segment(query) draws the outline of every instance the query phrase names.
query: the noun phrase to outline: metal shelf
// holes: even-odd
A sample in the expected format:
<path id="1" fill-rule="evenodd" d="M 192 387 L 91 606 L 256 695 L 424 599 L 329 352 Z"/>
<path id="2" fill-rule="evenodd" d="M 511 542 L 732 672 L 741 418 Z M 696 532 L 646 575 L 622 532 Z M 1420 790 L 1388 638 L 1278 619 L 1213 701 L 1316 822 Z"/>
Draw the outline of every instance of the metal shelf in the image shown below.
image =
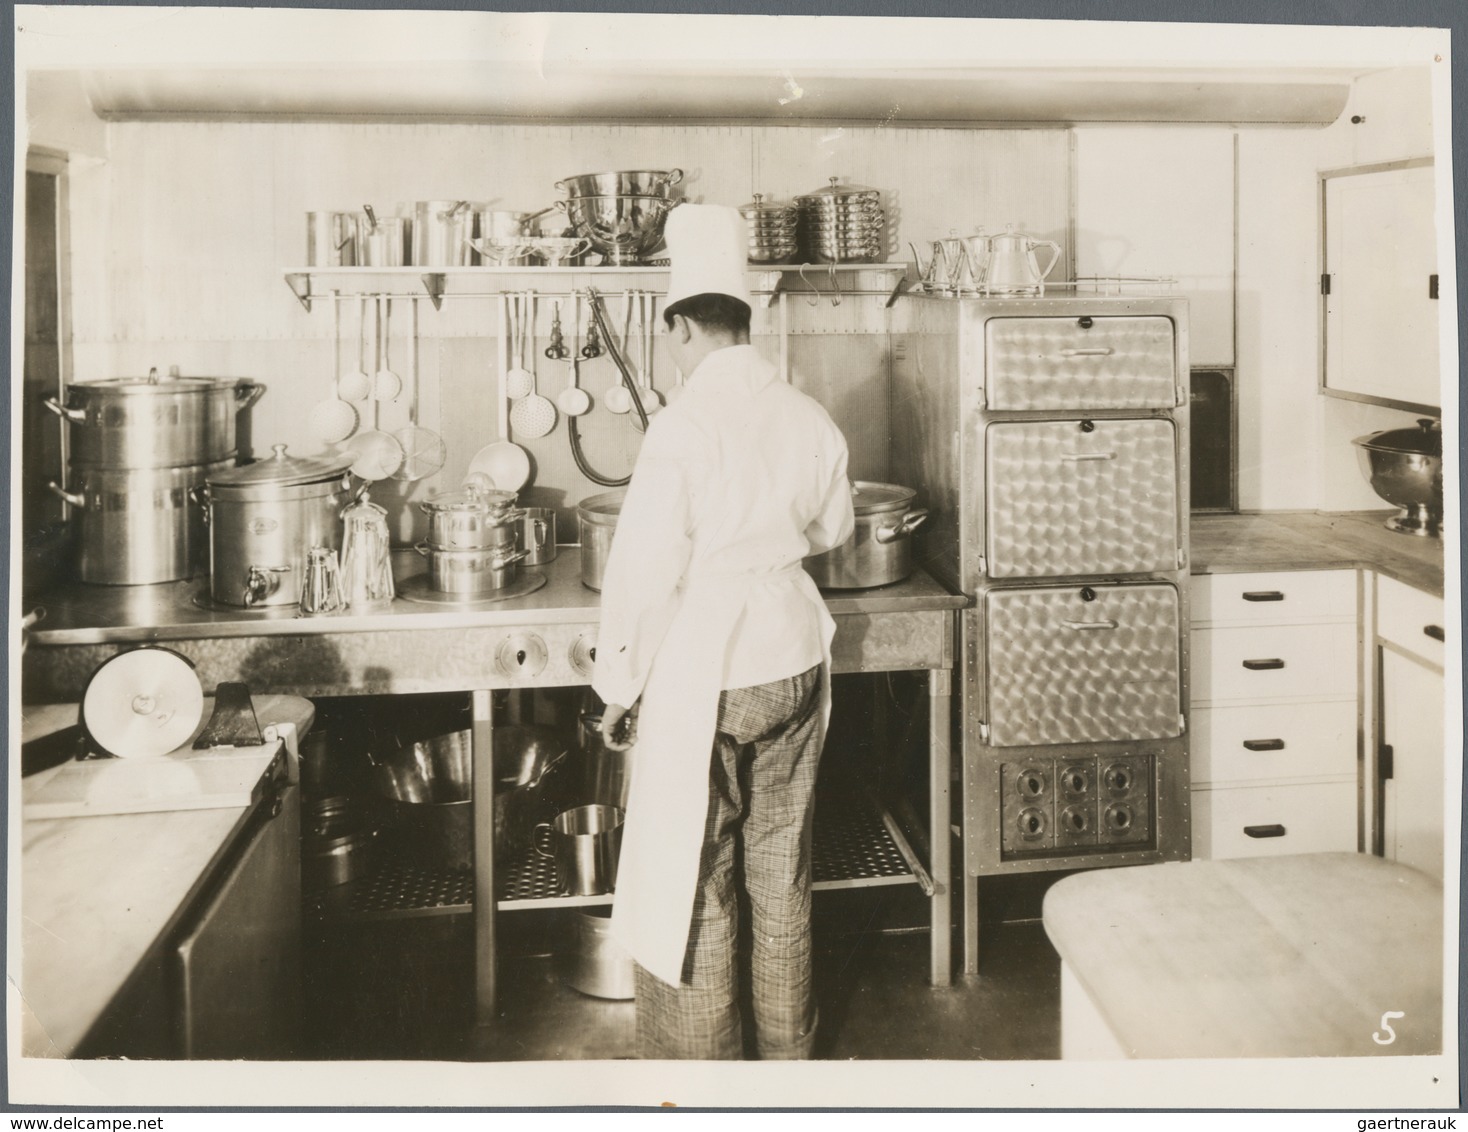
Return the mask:
<path id="1" fill-rule="evenodd" d="M 379 294 L 401 296 L 426 295 L 438 310 L 444 298 L 484 298 L 541 284 L 551 288 L 543 294 L 564 294 L 592 287 L 618 291 L 628 286 L 646 286 L 652 279 L 665 279 L 670 269 L 665 265 L 635 266 L 566 266 L 458 267 L 304 267 L 284 269 L 285 282 L 308 313 L 314 300 Z M 889 306 L 906 278 L 907 263 L 860 263 L 748 265 L 750 291 L 767 308 L 783 290 L 849 295 L 877 295 L 887 297 Z M 844 288 L 839 281 L 840 276 L 855 277 L 854 285 Z M 862 273 L 872 273 L 876 279 L 862 279 Z"/>
<path id="2" fill-rule="evenodd" d="M 927 889 L 931 884 L 890 814 L 876 806 L 859 800 L 850 805 L 830 805 L 818 811 L 812 846 L 813 889 L 817 891 L 900 884 L 918 884 Z M 306 894 L 307 913 L 323 920 L 380 920 L 470 913 L 473 909 L 473 875 L 471 871 L 431 870 L 396 863 L 338 887 Z M 611 904 L 611 895 L 563 896 L 554 862 L 531 849 L 514 857 L 499 873 L 496 906 L 499 911 L 577 907 Z"/>

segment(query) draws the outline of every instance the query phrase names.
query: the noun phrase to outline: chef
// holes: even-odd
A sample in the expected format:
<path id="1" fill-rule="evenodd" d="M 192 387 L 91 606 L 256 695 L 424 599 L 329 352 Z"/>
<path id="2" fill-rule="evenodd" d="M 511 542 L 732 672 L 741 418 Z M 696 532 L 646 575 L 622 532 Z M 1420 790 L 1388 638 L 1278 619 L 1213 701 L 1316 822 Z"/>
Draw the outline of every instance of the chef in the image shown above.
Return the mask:
<path id="1" fill-rule="evenodd" d="M 651 420 L 631 479 L 604 573 L 594 689 L 606 703 L 601 727 L 609 747 L 635 746 L 612 922 L 613 934 L 635 959 L 638 1053 L 649 1058 L 737 1059 L 745 1055 L 740 1011 L 739 891 L 742 885 L 751 913 L 750 984 L 757 1055 L 768 1060 L 809 1057 L 815 1036 L 810 927 L 810 849 L 814 783 L 829 710 L 829 648 L 835 626 L 800 560 L 844 543 L 854 529 L 845 440 L 821 405 L 783 381 L 750 343 L 744 220 L 733 208 L 683 203 L 670 213 L 664 230 L 672 263 L 664 315 L 670 359 L 688 376 L 683 395 Z"/>

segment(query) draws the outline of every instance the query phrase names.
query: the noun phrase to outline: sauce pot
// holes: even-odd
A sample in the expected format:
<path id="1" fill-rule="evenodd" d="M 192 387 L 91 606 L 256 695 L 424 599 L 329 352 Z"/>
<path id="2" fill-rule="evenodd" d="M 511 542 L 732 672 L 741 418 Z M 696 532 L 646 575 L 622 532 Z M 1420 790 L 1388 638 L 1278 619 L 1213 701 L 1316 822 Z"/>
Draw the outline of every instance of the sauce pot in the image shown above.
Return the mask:
<path id="1" fill-rule="evenodd" d="M 806 558 L 803 565 L 820 587 L 827 589 L 858 589 L 892 584 L 906 579 L 916 568 L 912 552 L 913 533 L 927 519 L 928 511 L 910 507 L 916 491 L 896 485 L 857 480 L 852 486 L 855 530 L 845 543 L 825 553 Z"/>

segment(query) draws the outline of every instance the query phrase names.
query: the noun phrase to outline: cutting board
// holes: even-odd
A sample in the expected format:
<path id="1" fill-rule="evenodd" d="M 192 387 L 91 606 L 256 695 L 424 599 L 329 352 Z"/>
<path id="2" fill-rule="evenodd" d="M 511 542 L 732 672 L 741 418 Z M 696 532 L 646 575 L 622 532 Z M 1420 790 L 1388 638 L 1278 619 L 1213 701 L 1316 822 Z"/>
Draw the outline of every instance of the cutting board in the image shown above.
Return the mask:
<path id="1" fill-rule="evenodd" d="M 161 757 L 72 761 L 22 780 L 22 816 L 28 820 L 247 806 L 262 775 L 283 744 L 278 737 L 256 746 L 192 749 L 192 739 L 174 751 Z M 294 725 L 288 745 L 308 730 L 315 714 L 311 702 L 297 697 L 259 696 L 251 698 L 261 730 Z M 201 730 L 212 713 L 212 698 L 206 698 L 203 718 L 197 730 Z"/>

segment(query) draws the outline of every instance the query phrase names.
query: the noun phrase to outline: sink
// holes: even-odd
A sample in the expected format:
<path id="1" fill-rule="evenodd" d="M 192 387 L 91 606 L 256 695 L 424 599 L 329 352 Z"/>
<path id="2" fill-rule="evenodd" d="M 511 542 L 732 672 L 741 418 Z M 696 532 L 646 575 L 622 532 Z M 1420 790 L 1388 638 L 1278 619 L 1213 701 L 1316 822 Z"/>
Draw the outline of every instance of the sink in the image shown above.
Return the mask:
<path id="1" fill-rule="evenodd" d="M 1440 537 L 1443 508 L 1442 470 L 1442 437 L 1440 420 L 1418 419 L 1417 427 L 1381 431 L 1354 439 L 1363 472 L 1375 492 L 1385 501 L 1404 510 L 1384 523 L 1389 530 L 1421 537 Z"/>

